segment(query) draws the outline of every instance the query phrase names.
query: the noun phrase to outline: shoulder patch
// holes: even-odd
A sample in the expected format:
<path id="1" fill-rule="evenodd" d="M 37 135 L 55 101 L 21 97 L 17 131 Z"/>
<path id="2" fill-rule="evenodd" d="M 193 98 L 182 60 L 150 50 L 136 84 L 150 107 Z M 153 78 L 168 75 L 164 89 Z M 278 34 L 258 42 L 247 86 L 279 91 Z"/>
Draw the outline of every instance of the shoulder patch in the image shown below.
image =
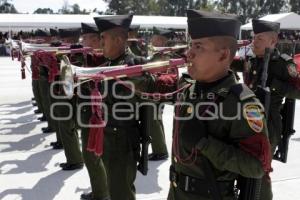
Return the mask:
<path id="1" fill-rule="evenodd" d="M 283 60 L 288 61 L 293 61 L 293 58 L 287 54 L 281 54 L 280 56 Z"/>
<path id="2" fill-rule="evenodd" d="M 262 108 L 256 104 L 247 104 L 244 108 L 243 112 L 245 119 L 246 119 L 249 126 L 253 131 L 257 133 L 261 133 L 264 127 L 263 118 L 264 117 Z"/>
<path id="3" fill-rule="evenodd" d="M 293 63 L 291 63 L 287 65 L 287 67 L 289 75 L 293 78 L 297 78 L 299 73 L 298 73 L 296 65 Z"/>
<path id="4" fill-rule="evenodd" d="M 230 91 L 234 94 L 242 101 L 255 97 L 255 95 L 253 91 L 248 88 L 245 84 L 240 84 L 242 83 L 234 85 L 230 88 Z"/>

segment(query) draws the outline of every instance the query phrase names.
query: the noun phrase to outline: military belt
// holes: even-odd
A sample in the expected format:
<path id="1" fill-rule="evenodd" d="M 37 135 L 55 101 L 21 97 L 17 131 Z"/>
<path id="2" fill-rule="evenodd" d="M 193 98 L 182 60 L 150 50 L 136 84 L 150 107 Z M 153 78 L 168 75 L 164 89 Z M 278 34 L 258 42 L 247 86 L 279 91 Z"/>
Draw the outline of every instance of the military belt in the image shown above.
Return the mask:
<path id="1" fill-rule="evenodd" d="M 172 184 L 175 188 L 177 187 L 183 191 L 207 197 L 211 197 L 211 191 L 209 187 L 209 185 L 206 180 L 201 179 L 186 175 L 176 172 L 172 166 L 171 166 L 170 170 L 170 174 L 169 178 Z M 232 192 L 233 194 L 234 185 L 234 181 L 217 181 L 217 184 L 221 194 L 227 194 Z"/>
<path id="2" fill-rule="evenodd" d="M 122 120 L 124 121 L 118 120 L 108 119 L 107 125 L 105 126 L 112 127 L 119 127 L 121 128 L 125 127 L 123 128 L 128 127 L 138 127 L 139 125 L 137 121 L 133 120 Z"/>

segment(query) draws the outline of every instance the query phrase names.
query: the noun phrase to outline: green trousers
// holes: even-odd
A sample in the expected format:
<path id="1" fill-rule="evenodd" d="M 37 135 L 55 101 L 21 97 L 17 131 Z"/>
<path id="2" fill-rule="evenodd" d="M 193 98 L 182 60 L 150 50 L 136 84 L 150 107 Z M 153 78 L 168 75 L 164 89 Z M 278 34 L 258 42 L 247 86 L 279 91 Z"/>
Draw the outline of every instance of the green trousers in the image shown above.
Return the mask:
<path id="1" fill-rule="evenodd" d="M 111 200 L 136 200 L 135 195 L 136 191 L 135 189 L 134 182 L 136 178 L 137 168 L 137 163 L 140 149 L 139 144 L 139 131 L 137 127 L 105 127 L 104 144 L 104 148 L 103 161 L 106 169 L 109 189 L 111 197 Z"/>
<path id="2" fill-rule="evenodd" d="M 274 155 L 276 148 L 276 147 L 280 141 L 280 137 L 282 129 L 282 124 L 280 115 L 277 114 L 279 113 L 273 113 L 271 110 L 270 112 L 268 122 L 268 128 L 269 138 L 271 145 L 271 154 Z M 272 186 L 270 177 L 266 176 L 264 176 L 262 180 L 262 183 L 260 196 L 262 200 L 271 200 L 273 199 Z"/>
<path id="3" fill-rule="evenodd" d="M 35 100 L 36 101 L 38 110 L 40 110 L 44 115 L 44 111 L 41 99 L 41 97 L 39 89 L 39 84 L 38 86 L 39 81 L 37 80 L 32 80 L 32 89 Z"/>
<path id="4" fill-rule="evenodd" d="M 64 152 L 66 157 L 66 162 L 70 164 L 82 163 L 83 161 L 82 154 L 80 148 L 78 135 L 76 123 L 76 109 L 74 105 L 76 103 L 74 98 L 70 99 L 62 99 L 56 100 L 56 106 L 54 107 L 56 116 L 62 118 L 67 118 L 65 119 L 58 120 L 58 131 L 57 131 L 59 134 L 64 148 Z M 61 105 L 58 104 L 61 103 Z"/>
<path id="5" fill-rule="evenodd" d="M 39 83 L 38 81 L 39 91 L 41 98 L 42 108 L 43 106 L 45 116 L 48 123 L 48 126 L 53 129 L 54 127 L 53 121 L 50 116 L 50 107 L 51 103 L 50 98 L 50 88 L 48 80 L 48 78 L 43 76 L 40 76 Z"/>
<path id="6" fill-rule="evenodd" d="M 103 162 L 102 157 L 94 156 L 96 155 L 92 152 L 87 151 L 88 140 L 89 136 L 89 131 L 90 129 L 88 127 L 81 127 L 82 152 L 84 162 L 86 166 L 89 175 L 92 192 L 95 199 L 102 199 L 107 198 L 110 196 L 108 187 L 106 170 Z M 81 122 L 80 124 L 79 122 L 79 127 L 81 123 L 85 125 L 86 126 L 89 124 L 89 120 L 91 115 L 91 110 L 90 105 L 86 105 L 88 106 L 81 107 L 83 108 L 77 112 L 82 114 L 80 118 Z M 79 99 L 79 103 L 82 102 Z"/>
<path id="7" fill-rule="evenodd" d="M 148 109 L 147 112 L 147 116 L 150 120 L 149 121 L 150 126 L 148 127 L 150 128 L 149 132 L 152 139 L 151 142 L 152 152 L 155 154 L 168 154 L 168 152 L 165 137 L 164 128 L 162 120 L 162 111 L 160 114 L 159 112 L 155 113 L 154 110 L 152 111 Z"/>
<path id="8" fill-rule="evenodd" d="M 61 139 L 59 134 L 58 131 L 58 126 L 57 121 L 52 118 L 50 111 L 51 106 L 53 102 L 53 98 L 50 93 L 50 84 L 48 81 L 48 77 L 40 75 L 40 78 L 38 83 L 40 95 L 41 97 L 42 106 L 44 110 L 44 114 L 48 123 L 48 126 L 56 132 L 56 136 L 57 142 L 61 143 Z"/>

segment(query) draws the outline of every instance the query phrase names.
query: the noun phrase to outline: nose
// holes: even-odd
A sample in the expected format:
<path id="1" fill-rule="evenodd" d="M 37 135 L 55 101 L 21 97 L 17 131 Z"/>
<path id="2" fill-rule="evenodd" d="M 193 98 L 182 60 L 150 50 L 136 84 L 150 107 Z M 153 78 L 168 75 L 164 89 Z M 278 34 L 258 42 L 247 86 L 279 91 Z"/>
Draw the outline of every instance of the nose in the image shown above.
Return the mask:
<path id="1" fill-rule="evenodd" d="M 254 39 L 252 42 L 253 47 L 255 44 L 255 46 L 259 44 L 258 40 Z"/>
<path id="2" fill-rule="evenodd" d="M 193 49 L 188 49 L 186 53 L 187 62 L 188 61 L 189 61 L 193 59 L 194 57 L 195 59 L 195 53 L 191 50 Z"/>

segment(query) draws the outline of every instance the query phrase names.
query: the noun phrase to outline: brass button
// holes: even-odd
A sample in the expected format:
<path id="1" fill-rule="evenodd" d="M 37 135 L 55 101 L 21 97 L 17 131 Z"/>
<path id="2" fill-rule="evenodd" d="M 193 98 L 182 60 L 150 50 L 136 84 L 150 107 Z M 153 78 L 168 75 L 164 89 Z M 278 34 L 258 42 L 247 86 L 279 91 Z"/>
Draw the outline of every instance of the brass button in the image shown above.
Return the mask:
<path id="1" fill-rule="evenodd" d="M 191 106 L 187 108 L 187 113 L 190 114 L 193 112 L 193 108 Z"/>
<path id="2" fill-rule="evenodd" d="M 177 163 L 177 159 L 178 158 L 174 157 L 174 162 Z"/>
<path id="3" fill-rule="evenodd" d="M 117 131 L 117 128 L 113 128 L 113 131 Z"/>
<path id="4" fill-rule="evenodd" d="M 271 89 L 274 91 L 276 91 L 276 89 L 274 88 Z"/>
<path id="5" fill-rule="evenodd" d="M 253 74 L 254 75 L 258 74 L 257 73 L 254 69 Z"/>
<path id="6" fill-rule="evenodd" d="M 172 181 L 173 186 L 176 188 L 177 188 L 177 185 L 175 181 Z"/>

